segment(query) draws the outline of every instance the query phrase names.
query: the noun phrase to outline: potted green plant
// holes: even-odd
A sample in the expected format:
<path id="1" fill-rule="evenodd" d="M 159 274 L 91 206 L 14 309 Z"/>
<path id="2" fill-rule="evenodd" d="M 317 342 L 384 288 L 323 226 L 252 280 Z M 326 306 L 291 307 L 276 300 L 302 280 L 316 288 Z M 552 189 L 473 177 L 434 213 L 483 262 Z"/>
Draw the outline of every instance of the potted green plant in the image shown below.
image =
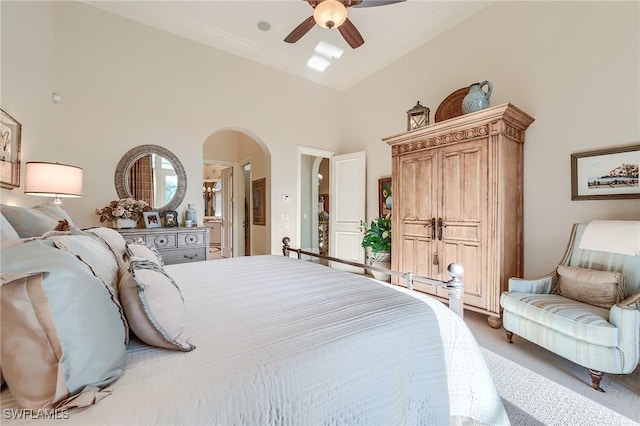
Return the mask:
<path id="1" fill-rule="evenodd" d="M 383 217 L 375 217 L 368 226 L 367 222 L 361 221 L 361 228 L 364 234 L 361 246 L 366 249 L 370 250 L 370 254 L 367 253 L 368 262 L 371 266 L 375 266 L 390 269 L 391 263 L 391 220 L 389 216 Z M 371 271 L 375 278 L 385 281 L 390 281 L 390 275 L 374 271 Z"/>

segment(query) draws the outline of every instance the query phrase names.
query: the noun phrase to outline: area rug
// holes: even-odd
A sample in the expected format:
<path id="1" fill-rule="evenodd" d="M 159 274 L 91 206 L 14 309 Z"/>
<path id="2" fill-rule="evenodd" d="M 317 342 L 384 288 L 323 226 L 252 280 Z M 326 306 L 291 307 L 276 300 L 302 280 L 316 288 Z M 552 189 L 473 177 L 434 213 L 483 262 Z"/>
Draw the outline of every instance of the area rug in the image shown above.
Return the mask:
<path id="1" fill-rule="evenodd" d="M 535 425 L 590 426 L 617 425 L 638 425 L 634 421 L 616 412 L 581 395 L 489 350 L 482 348 L 488 366 L 493 376 L 499 394 L 502 398 L 506 410 L 512 425 L 524 426 Z"/>

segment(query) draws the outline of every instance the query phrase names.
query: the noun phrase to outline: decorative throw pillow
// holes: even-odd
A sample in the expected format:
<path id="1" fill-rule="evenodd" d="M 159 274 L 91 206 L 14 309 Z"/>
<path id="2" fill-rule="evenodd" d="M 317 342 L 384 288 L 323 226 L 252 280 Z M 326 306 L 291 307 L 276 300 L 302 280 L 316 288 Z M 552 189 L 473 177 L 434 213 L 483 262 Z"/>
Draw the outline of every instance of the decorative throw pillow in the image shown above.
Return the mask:
<path id="1" fill-rule="evenodd" d="M 119 294 L 130 327 L 139 339 L 150 345 L 163 348 L 182 351 L 190 351 L 196 348 L 187 341 L 187 318 L 184 302 L 181 291 L 174 281 L 163 269 L 153 261 L 141 260 L 133 260 L 129 266 L 123 265 L 120 269 Z"/>
<path id="2" fill-rule="evenodd" d="M 56 248 L 66 251 L 74 255 L 88 266 L 93 274 L 102 280 L 112 294 L 117 298 L 118 265 L 113 255 L 104 245 L 88 235 L 58 235 L 49 237 Z"/>
<path id="3" fill-rule="evenodd" d="M 89 271 L 87 267 L 72 254 L 54 247 L 51 240 L 33 240 L 2 251 L 3 268 L 1 278 L 0 354 L 4 378 L 18 404 L 29 409 L 74 407 L 88 405 L 99 401 L 105 394 L 104 388 L 122 374 L 125 365 L 126 331 L 119 312 L 104 284 Z"/>
<path id="4" fill-rule="evenodd" d="M 126 248 L 129 259 L 134 260 L 145 260 L 153 262 L 160 266 L 164 266 L 164 262 L 159 252 L 156 247 L 142 240 L 139 240 L 134 243 L 127 243 Z"/>
<path id="5" fill-rule="evenodd" d="M 7 205 L 3 204 L 0 208 L 2 214 L 18 234 L 20 238 L 38 237 L 49 231 L 53 230 L 58 224 L 58 220 L 37 209 L 27 208 Z"/>
<path id="6" fill-rule="evenodd" d="M 20 237 L 8 220 L 0 212 L 0 241 L 3 241 L 19 239 Z"/>
<path id="7" fill-rule="evenodd" d="M 65 210 L 59 205 L 51 201 L 50 201 L 31 207 L 35 210 L 43 213 L 48 216 L 52 218 L 57 222 L 64 221 L 70 226 L 74 226 L 73 222 L 71 218 Z"/>
<path id="8" fill-rule="evenodd" d="M 83 230 L 87 233 L 95 237 L 104 243 L 112 252 L 116 258 L 119 266 L 124 262 L 126 251 L 126 242 L 124 238 L 120 233 L 113 229 L 104 227 L 96 227 Z"/>
<path id="9" fill-rule="evenodd" d="M 128 336 L 128 326 L 125 314 L 119 299 L 118 292 L 119 267 L 111 251 L 102 243 L 88 235 L 57 235 L 47 238 L 51 240 L 56 248 L 66 251 L 72 254 L 88 266 L 93 275 L 100 279 L 109 291 L 113 302 L 118 308 Z"/>
<path id="10" fill-rule="evenodd" d="M 621 272 L 603 271 L 583 268 L 564 266 L 558 266 L 557 271 L 559 277 L 557 285 L 554 292 L 568 298 L 592 305 L 608 309 L 625 298 L 625 283 L 624 276 Z"/>

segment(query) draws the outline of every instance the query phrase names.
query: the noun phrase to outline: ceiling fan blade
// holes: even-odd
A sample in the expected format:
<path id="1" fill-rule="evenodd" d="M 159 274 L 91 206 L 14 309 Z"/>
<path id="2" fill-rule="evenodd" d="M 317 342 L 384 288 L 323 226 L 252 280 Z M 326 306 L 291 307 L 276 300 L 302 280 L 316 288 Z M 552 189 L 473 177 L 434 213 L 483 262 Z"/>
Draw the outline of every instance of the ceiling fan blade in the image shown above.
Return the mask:
<path id="1" fill-rule="evenodd" d="M 364 44 L 364 40 L 359 32 L 353 23 L 347 17 L 345 21 L 338 29 L 343 37 L 354 50 Z"/>
<path id="2" fill-rule="evenodd" d="M 285 42 L 290 43 L 295 43 L 311 29 L 315 25 L 315 21 L 313 15 L 312 15 L 296 27 L 284 40 Z"/>
<path id="3" fill-rule="evenodd" d="M 361 8 L 372 7 L 388 5 L 403 2 L 407 0 L 365 0 L 360 3 L 360 4 L 352 6 L 352 7 L 357 8 Z"/>

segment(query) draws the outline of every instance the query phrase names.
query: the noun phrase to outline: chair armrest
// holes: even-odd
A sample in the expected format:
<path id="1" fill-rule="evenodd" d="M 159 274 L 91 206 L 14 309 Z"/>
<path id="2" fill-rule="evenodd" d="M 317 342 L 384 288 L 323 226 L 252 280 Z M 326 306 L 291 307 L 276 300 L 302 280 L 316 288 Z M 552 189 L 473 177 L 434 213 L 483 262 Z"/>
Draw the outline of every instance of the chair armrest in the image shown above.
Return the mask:
<path id="1" fill-rule="evenodd" d="M 622 301 L 615 305 L 622 309 L 635 310 L 640 310 L 640 292 L 638 292 Z"/>
<path id="2" fill-rule="evenodd" d="M 609 313 L 609 322 L 618 329 L 619 339 L 618 349 L 622 352 L 622 358 L 623 362 L 619 371 L 614 374 L 627 374 L 633 372 L 640 361 L 640 333 L 637 332 L 640 330 L 640 292 L 613 306 L 612 306 Z M 626 303 L 633 299 L 633 301 Z"/>
<path id="3" fill-rule="evenodd" d="M 545 276 L 536 279 L 530 280 L 518 278 L 509 278 L 508 284 L 508 288 L 510 292 L 541 294 L 550 294 L 556 279 L 556 273 L 553 272 Z"/>

